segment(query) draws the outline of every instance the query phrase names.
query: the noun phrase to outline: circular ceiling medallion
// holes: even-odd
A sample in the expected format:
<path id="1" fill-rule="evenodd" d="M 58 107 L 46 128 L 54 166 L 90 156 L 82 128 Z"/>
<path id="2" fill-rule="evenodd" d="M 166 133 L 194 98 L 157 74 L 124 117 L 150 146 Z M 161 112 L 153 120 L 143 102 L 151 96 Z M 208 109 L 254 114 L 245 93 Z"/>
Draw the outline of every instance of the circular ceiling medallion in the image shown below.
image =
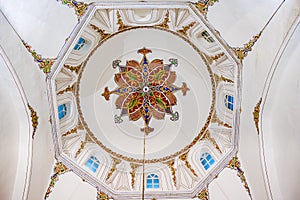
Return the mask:
<path id="1" fill-rule="evenodd" d="M 203 132 L 207 129 L 214 109 L 215 97 L 215 85 L 212 73 L 203 56 L 201 51 L 187 39 L 177 33 L 157 27 L 134 27 L 113 34 L 102 41 L 90 54 L 83 64 L 83 68 L 80 72 L 76 96 L 80 119 L 91 138 L 103 149 L 114 156 L 132 162 L 142 162 L 143 154 L 143 138 L 146 137 L 146 163 L 160 162 L 170 159 L 183 153 L 193 146 L 201 137 Z"/>

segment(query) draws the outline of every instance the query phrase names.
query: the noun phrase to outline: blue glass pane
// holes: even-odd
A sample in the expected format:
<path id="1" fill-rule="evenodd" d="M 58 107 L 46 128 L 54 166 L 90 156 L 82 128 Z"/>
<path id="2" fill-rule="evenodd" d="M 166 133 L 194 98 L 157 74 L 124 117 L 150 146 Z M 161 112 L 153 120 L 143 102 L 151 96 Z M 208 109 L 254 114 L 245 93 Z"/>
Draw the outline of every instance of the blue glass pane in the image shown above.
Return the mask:
<path id="1" fill-rule="evenodd" d="M 159 188 L 159 185 L 156 185 L 155 183 L 154 188 Z"/>
<path id="2" fill-rule="evenodd" d="M 209 154 L 207 154 L 206 159 L 209 160 L 211 159 L 211 155 Z"/>
<path id="3" fill-rule="evenodd" d="M 98 168 L 99 164 L 98 163 L 94 163 L 94 167 L 97 168 Z"/>
<path id="4" fill-rule="evenodd" d="M 152 184 L 147 184 L 147 188 L 152 188 Z"/>
<path id="5" fill-rule="evenodd" d="M 151 179 L 147 179 L 147 183 L 152 183 L 152 180 Z"/>
<path id="6" fill-rule="evenodd" d="M 206 164 L 206 160 L 202 160 L 201 162 L 203 166 L 204 165 Z"/>
<path id="7" fill-rule="evenodd" d="M 80 37 L 77 43 L 74 47 L 73 49 L 75 50 L 79 50 L 83 47 L 85 43 L 85 39 L 81 38 Z"/>
<path id="8" fill-rule="evenodd" d="M 204 166 L 205 170 L 209 169 L 210 165 L 206 165 Z"/>
<path id="9" fill-rule="evenodd" d="M 66 115 L 67 109 L 66 105 L 64 104 L 60 105 L 58 107 L 58 115 L 59 119 L 61 119 Z"/>
<path id="10" fill-rule="evenodd" d="M 154 183 L 159 183 L 159 179 L 154 179 L 154 181 L 153 179 Z"/>
<path id="11" fill-rule="evenodd" d="M 86 163 L 85 166 L 90 167 L 93 162 L 93 161 L 89 159 Z"/>
<path id="12" fill-rule="evenodd" d="M 215 163 L 214 159 L 212 159 L 209 161 L 210 165 L 213 165 Z"/>
<path id="13" fill-rule="evenodd" d="M 96 169 L 95 168 L 91 168 L 92 171 L 95 172 L 96 172 Z"/>

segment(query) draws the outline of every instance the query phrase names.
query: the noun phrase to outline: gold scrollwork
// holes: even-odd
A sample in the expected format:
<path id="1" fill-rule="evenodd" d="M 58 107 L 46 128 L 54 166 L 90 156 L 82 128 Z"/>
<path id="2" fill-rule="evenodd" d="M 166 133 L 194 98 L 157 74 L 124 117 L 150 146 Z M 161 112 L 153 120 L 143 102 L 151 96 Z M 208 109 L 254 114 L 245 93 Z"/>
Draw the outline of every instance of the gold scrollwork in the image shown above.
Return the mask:
<path id="1" fill-rule="evenodd" d="M 136 172 L 137 168 L 139 168 L 141 165 L 133 163 L 130 163 L 131 169 L 131 173 L 130 171 L 131 177 L 131 184 L 133 189 L 134 189 L 135 181 Z"/>
<path id="2" fill-rule="evenodd" d="M 84 141 L 81 141 L 81 144 L 75 155 L 75 158 L 79 157 L 78 156 L 85 147 L 88 142 L 92 142 L 91 138 L 87 135 L 89 134 L 86 134 L 85 139 Z"/>
<path id="3" fill-rule="evenodd" d="M 190 164 L 188 160 L 187 161 L 189 151 L 179 156 L 179 159 L 183 161 L 183 163 L 184 161 L 186 166 L 193 174 L 193 176 L 194 174 L 197 178 L 198 176 L 195 171 Z"/>
<path id="4" fill-rule="evenodd" d="M 113 157 L 111 157 L 113 162 L 112 166 L 108 174 L 107 175 L 106 180 L 107 182 L 116 169 L 116 166 L 121 163 L 121 160 Z"/>
<path id="5" fill-rule="evenodd" d="M 106 33 L 105 34 L 105 30 L 100 29 L 100 28 L 93 24 L 90 24 L 91 27 L 97 32 L 98 32 L 101 37 L 100 41 L 104 40 L 105 39 L 111 35 L 112 34 Z"/>
<path id="6" fill-rule="evenodd" d="M 191 22 L 191 23 L 187 25 L 182 27 L 182 29 L 176 31 L 179 33 L 185 36 L 187 36 L 187 31 L 191 28 L 197 23 L 195 22 Z"/>
<path id="7" fill-rule="evenodd" d="M 209 0 L 205 2 L 201 2 L 199 1 L 194 3 L 194 4 L 199 11 L 206 17 L 207 16 L 208 8 L 209 6 L 213 6 L 214 4 L 215 3 L 219 1 L 217 0 Z"/>
<path id="8" fill-rule="evenodd" d="M 78 20 L 80 19 L 87 9 L 88 8 L 88 4 L 83 3 L 85 2 L 80 2 L 73 0 L 61 0 L 62 4 L 66 5 L 71 8 L 74 8 L 76 14 L 78 18 Z"/>
<path id="9" fill-rule="evenodd" d="M 209 195 L 208 188 L 205 188 L 197 195 L 198 199 L 203 200 L 209 200 Z"/>
<path id="10" fill-rule="evenodd" d="M 60 95 L 65 93 L 66 92 L 74 92 L 75 86 L 75 84 L 71 85 L 73 86 L 68 85 L 70 86 L 66 86 L 68 87 L 58 92 L 57 95 Z"/>
<path id="11" fill-rule="evenodd" d="M 168 26 L 169 18 L 169 11 L 167 11 L 165 15 L 165 17 L 162 23 L 161 23 L 157 25 L 154 26 L 160 27 L 165 29 L 169 29 L 169 24 Z"/>
<path id="12" fill-rule="evenodd" d="M 101 191 L 97 191 L 97 200 L 109 200 L 109 196 L 105 193 Z"/>
<path id="13" fill-rule="evenodd" d="M 174 165 L 175 161 L 174 159 L 172 160 L 171 160 L 163 164 L 166 164 L 169 168 L 171 172 L 173 179 L 174 186 L 176 187 L 177 183 L 176 172 Z"/>
<path id="14" fill-rule="evenodd" d="M 75 72 L 77 75 L 79 73 L 81 66 L 81 65 L 76 66 L 72 66 L 64 64 L 64 66 L 65 68 L 70 70 L 71 72 Z"/>
<path id="15" fill-rule="evenodd" d="M 211 123 L 216 123 L 220 126 L 224 126 L 228 128 L 232 128 L 232 126 L 226 123 L 219 119 L 219 117 L 218 117 L 216 112 L 214 112 L 214 114 L 212 118 L 211 119 Z"/>
<path id="16" fill-rule="evenodd" d="M 259 123 L 260 111 L 260 107 L 262 102 L 262 98 L 261 97 L 259 101 L 254 108 L 253 115 L 254 122 L 257 130 L 258 134 L 260 133 L 259 128 Z"/>
<path id="17" fill-rule="evenodd" d="M 31 113 L 31 121 L 33 129 L 32 138 L 33 140 L 35 135 L 35 134 L 37 130 L 38 124 L 38 118 L 39 118 L 36 111 L 31 107 L 29 103 L 27 105 Z"/>
<path id="18" fill-rule="evenodd" d="M 205 139 L 211 142 L 220 153 L 222 153 L 222 152 L 219 146 L 215 140 L 215 139 L 211 137 L 209 130 L 208 129 L 205 133 L 204 137 L 201 139 L 204 140 Z"/>
<path id="19" fill-rule="evenodd" d="M 246 180 L 246 178 L 244 174 L 244 172 L 241 168 L 241 166 L 240 161 L 239 161 L 237 156 L 233 157 L 231 161 L 230 160 L 227 166 L 229 168 L 237 171 L 237 174 L 244 186 L 244 187 L 249 195 L 252 200 L 251 192 L 250 194 L 250 189 Z"/>

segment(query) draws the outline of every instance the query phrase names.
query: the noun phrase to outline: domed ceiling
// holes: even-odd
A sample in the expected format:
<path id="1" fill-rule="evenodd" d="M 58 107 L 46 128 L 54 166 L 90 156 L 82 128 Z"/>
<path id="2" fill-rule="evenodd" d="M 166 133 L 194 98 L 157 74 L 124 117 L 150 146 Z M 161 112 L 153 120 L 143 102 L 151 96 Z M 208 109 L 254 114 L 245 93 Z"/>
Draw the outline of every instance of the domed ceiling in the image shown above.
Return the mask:
<path id="1" fill-rule="evenodd" d="M 141 199 L 141 194 L 147 198 L 193 198 L 224 169 L 237 152 L 237 140 L 239 121 L 239 99 L 240 65 L 229 48 L 203 16 L 195 4 L 185 3 L 143 3 L 95 3 L 90 5 L 64 46 L 47 79 L 52 115 L 53 134 L 57 159 L 83 179 L 115 199 Z M 146 187 L 146 178 L 150 175 L 157 175 L 159 179 L 159 187 Z M 90 158 L 97 158 L 97 168 L 94 172 L 87 164 Z M 201 158 L 206 155 L 206 159 L 206 165 Z"/>

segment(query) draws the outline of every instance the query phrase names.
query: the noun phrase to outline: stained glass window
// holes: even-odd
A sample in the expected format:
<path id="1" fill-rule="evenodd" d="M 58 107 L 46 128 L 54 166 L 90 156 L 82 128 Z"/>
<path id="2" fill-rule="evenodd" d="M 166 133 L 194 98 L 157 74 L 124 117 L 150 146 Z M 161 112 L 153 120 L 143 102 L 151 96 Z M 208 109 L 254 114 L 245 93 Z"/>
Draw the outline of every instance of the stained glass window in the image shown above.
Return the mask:
<path id="1" fill-rule="evenodd" d="M 96 172 L 96 171 L 99 166 L 99 161 L 95 156 L 91 156 L 87 162 L 86 162 L 85 166 L 89 168 L 92 172 Z"/>
<path id="2" fill-rule="evenodd" d="M 215 42 L 215 41 L 207 31 L 203 31 L 201 34 L 204 39 L 208 42 L 211 43 Z"/>
<path id="3" fill-rule="evenodd" d="M 225 105 L 228 109 L 233 110 L 234 106 L 234 97 L 229 95 L 226 95 L 225 98 Z"/>
<path id="4" fill-rule="evenodd" d="M 151 174 L 147 176 L 147 186 L 145 187 L 150 188 L 159 188 L 159 179 L 158 175 L 154 174 Z"/>
<path id="5" fill-rule="evenodd" d="M 85 39 L 84 39 L 80 37 L 78 41 L 77 42 L 77 43 L 74 47 L 73 49 L 76 50 L 80 50 L 86 43 Z"/>
<path id="6" fill-rule="evenodd" d="M 200 161 L 206 171 L 207 170 L 215 163 L 215 161 L 209 153 L 203 153 L 200 158 Z"/>
<path id="7" fill-rule="evenodd" d="M 65 117 L 67 113 L 67 105 L 66 104 L 62 104 L 58 106 L 58 115 L 59 119 L 61 119 Z"/>

